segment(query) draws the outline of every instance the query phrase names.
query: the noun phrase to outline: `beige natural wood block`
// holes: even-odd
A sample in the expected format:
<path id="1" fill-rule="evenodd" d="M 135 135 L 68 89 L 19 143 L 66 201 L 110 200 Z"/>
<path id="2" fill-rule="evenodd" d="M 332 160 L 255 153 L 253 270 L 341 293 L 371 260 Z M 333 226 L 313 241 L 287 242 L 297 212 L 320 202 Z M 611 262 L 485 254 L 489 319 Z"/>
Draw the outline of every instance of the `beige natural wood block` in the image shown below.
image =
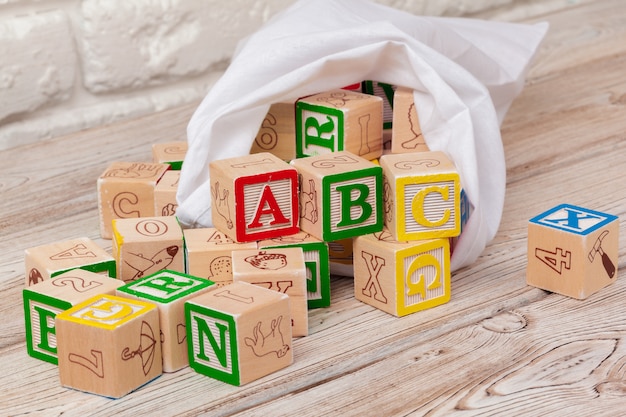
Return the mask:
<path id="1" fill-rule="evenodd" d="M 100 295 L 89 299 L 61 313 L 56 316 L 56 330 L 60 381 L 63 386 L 118 399 L 162 374 L 162 369 L 159 316 L 156 304 L 109 295 Z"/>
<path id="2" fill-rule="evenodd" d="M 292 335 L 295 337 L 308 335 L 307 277 L 303 251 L 299 246 L 289 248 L 271 248 L 260 250 L 246 250 L 232 252 L 233 266 L 233 282 L 239 282 L 243 281 L 289 295 L 290 301 L 290 312 L 292 328 Z"/>
<path id="3" fill-rule="evenodd" d="M 113 254 L 117 263 L 117 277 L 127 282 L 143 277 L 164 269 L 168 269 L 185 273 L 183 242 L 183 232 L 175 216 L 159 216 L 130 219 L 113 219 Z"/>
<path id="4" fill-rule="evenodd" d="M 185 311 L 189 344 L 189 355 L 190 367 L 199 373 L 235 385 L 243 385 L 286 367 L 293 363 L 293 355 L 289 308 L 290 298 L 285 294 L 243 282 L 236 282 L 226 287 L 214 289 L 186 302 Z"/>
<path id="5" fill-rule="evenodd" d="M 185 157 L 188 150 L 188 143 L 185 141 L 176 141 L 172 142 L 152 144 L 153 163 L 161 163 L 168 164 L 171 170 L 180 170 L 182 166 Z"/>
<path id="6" fill-rule="evenodd" d="M 272 104 L 260 127 L 254 142 L 253 142 L 250 153 L 260 153 L 267 152 L 271 153 L 284 161 L 290 161 L 296 157 L 295 120 L 295 103 L 276 103 Z"/>
<path id="7" fill-rule="evenodd" d="M 578 299 L 584 299 L 616 281 L 617 275 L 619 244 L 619 218 L 613 215 L 563 203 L 534 217 L 528 223 L 528 259 L 526 276 L 527 284 L 546 290 Z"/>
<path id="8" fill-rule="evenodd" d="M 28 287 L 23 290 L 23 299 L 27 350 L 30 356 L 55 364 L 58 363 L 57 354 L 56 332 L 54 322 L 56 315 L 65 310 L 96 295 L 103 294 L 115 295 L 115 289 L 124 284 L 122 281 L 100 274 L 80 269 L 74 269 Z"/>
<path id="9" fill-rule="evenodd" d="M 29 286 L 63 273 L 70 270 L 79 268 L 94 272 L 102 273 L 112 277 L 116 277 L 116 271 L 115 260 L 111 255 L 92 240 L 86 237 L 82 237 L 65 241 L 61 241 L 26 249 L 24 257 L 26 276 L 24 285 Z"/>
<path id="10" fill-rule="evenodd" d="M 382 171 L 381 167 L 348 151 L 341 151 L 329 155 L 325 154 L 304 158 L 295 159 L 291 163 L 298 170 L 300 181 L 300 229 L 321 240 L 328 242 L 382 230 L 383 222 L 382 189 Z"/>
<path id="11" fill-rule="evenodd" d="M 383 129 L 387 130 L 392 128 L 394 105 L 394 98 L 397 87 L 394 85 L 372 80 L 366 80 L 361 83 L 361 89 L 363 93 L 380 97 L 382 101 L 383 117 Z"/>
<path id="12" fill-rule="evenodd" d="M 329 255 L 330 271 L 332 275 L 349 276 L 353 276 L 353 238 L 346 238 L 338 240 L 327 242 L 329 249 Z"/>
<path id="13" fill-rule="evenodd" d="M 383 155 L 379 161 L 384 173 L 384 190 L 383 194 L 385 218 L 385 225 L 397 241 L 428 239 L 459 236 L 460 230 L 460 177 L 452 161 L 442 152 L 420 152 Z"/>
<path id="14" fill-rule="evenodd" d="M 397 242 L 386 229 L 382 232 L 358 237 L 354 239 L 354 278 L 355 298 L 363 302 L 395 316 L 403 316 L 449 302 L 451 293 L 450 276 L 451 278 L 449 242 L 447 238 L 409 242 Z"/>
<path id="15" fill-rule="evenodd" d="M 211 183 L 213 225 L 236 242 L 248 242 L 298 233 L 298 178 L 296 169 L 268 152 L 214 161 L 209 164 Z"/>
<path id="16" fill-rule="evenodd" d="M 251 242 L 237 243 L 216 228 L 197 228 L 195 229 L 184 229 L 185 247 L 186 270 L 188 274 L 209 279 L 219 286 L 223 286 L 233 282 L 232 273 L 232 259 L 231 252 L 238 250 L 248 250 L 257 248 L 257 242 Z"/>
<path id="17" fill-rule="evenodd" d="M 163 372 L 174 372 L 189 365 L 186 327 L 185 322 L 184 303 L 188 300 L 210 290 L 214 283 L 209 280 L 170 270 L 164 270 L 126 284 L 118 288 L 116 294 L 120 296 L 154 303 L 157 307 L 159 312 L 161 334 L 160 338 L 163 362 Z"/>
<path id="18" fill-rule="evenodd" d="M 430 150 L 425 142 L 420 125 L 419 120 L 414 101 L 413 93 L 413 89 L 402 87 L 398 87 L 395 91 L 393 99 L 393 115 L 391 147 L 391 153 L 406 153 L 426 151 Z"/>
<path id="19" fill-rule="evenodd" d="M 345 150 L 369 160 L 379 157 L 382 153 L 382 101 L 380 97 L 342 89 L 338 89 L 310 96 L 300 99 L 296 103 L 296 156 L 300 158 L 310 156 L 327 154 Z"/>
<path id="20" fill-rule="evenodd" d="M 100 176 L 97 181 L 99 215 L 100 223 L 100 233 L 103 238 L 112 239 L 111 223 L 113 219 L 124 218 L 150 217 L 155 215 L 154 206 L 154 190 L 157 183 L 165 172 L 169 169 L 169 165 L 165 164 L 136 162 L 113 162 Z"/>
<path id="21" fill-rule="evenodd" d="M 176 194 L 180 177 L 180 171 L 168 170 L 161 178 L 155 187 L 154 194 L 155 215 L 160 216 L 174 216 L 176 212 L 177 206 Z"/>

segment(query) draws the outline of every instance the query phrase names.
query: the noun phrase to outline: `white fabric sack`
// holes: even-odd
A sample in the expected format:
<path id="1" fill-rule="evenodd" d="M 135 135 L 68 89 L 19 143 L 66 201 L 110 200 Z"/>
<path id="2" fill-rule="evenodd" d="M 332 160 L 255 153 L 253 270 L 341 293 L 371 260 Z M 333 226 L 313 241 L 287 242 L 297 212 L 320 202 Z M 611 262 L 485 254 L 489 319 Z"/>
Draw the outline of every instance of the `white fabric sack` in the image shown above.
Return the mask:
<path id="1" fill-rule="evenodd" d="M 505 162 L 499 127 L 511 102 L 521 90 L 528 64 L 549 27 L 546 23 L 527 25 L 455 18 L 419 17 L 363 0 L 302 0 L 272 19 L 256 33 L 240 43 L 230 65 L 202 102 L 191 119 L 187 129 L 189 149 L 183 165 L 177 196 L 179 221 L 186 227 L 211 227 L 211 194 L 208 167 L 210 161 L 244 155 L 248 153 L 263 120 L 272 103 L 292 101 L 300 97 L 368 80 L 412 88 L 424 138 L 430 149 L 444 151 L 451 157 L 460 173 L 462 184 L 474 209 L 455 248 L 450 264 L 453 270 L 472 263 L 496 234 L 502 214 L 505 190 Z"/>

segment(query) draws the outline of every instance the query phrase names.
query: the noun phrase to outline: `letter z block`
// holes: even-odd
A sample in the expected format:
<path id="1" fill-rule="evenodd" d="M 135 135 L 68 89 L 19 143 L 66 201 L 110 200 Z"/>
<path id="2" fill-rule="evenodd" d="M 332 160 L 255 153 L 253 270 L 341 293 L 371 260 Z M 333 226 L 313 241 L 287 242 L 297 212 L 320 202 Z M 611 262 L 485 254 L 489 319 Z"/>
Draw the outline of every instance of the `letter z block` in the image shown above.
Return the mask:
<path id="1" fill-rule="evenodd" d="M 157 307 L 152 303 L 109 295 L 100 295 L 85 301 L 57 315 L 56 322 L 60 381 L 63 386 L 112 398 L 119 398 L 138 388 L 162 374 L 162 367 L 159 318 Z"/>
<path id="2" fill-rule="evenodd" d="M 248 242 L 298 233 L 298 209 L 297 190 L 298 182 L 296 169 L 272 154 L 266 152 L 210 162 L 209 166 L 212 197 L 212 218 L 214 226 L 236 242 Z"/>
<path id="3" fill-rule="evenodd" d="M 321 240 L 328 242 L 381 231 L 383 226 L 382 185 L 382 171 L 381 167 L 349 152 L 343 151 L 334 154 L 295 159 L 290 163 L 298 169 L 300 180 L 300 229 Z"/>
<path id="4" fill-rule="evenodd" d="M 383 155 L 379 160 L 384 173 L 384 184 L 385 224 L 396 241 L 407 241 L 459 236 L 460 232 L 460 178 L 452 161 L 442 152 L 421 152 Z"/>
<path id="5" fill-rule="evenodd" d="M 617 271 L 619 244 L 619 220 L 617 216 L 567 204 L 557 206 L 530 219 L 528 227 L 528 246 L 527 283 L 532 286 L 578 299 L 584 299 L 615 281 L 617 276 Z"/>
<path id="6" fill-rule="evenodd" d="M 357 237 L 354 241 L 354 282 L 356 299 L 388 313 L 399 317 L 447 303 L 450 298 L 450 261 L 449 240 L 445 238 L 421 241 L 405 242 L 396 242 L 388 231 Z"/>
<path id="7" fill-rule="evenodd" d="M 290 365 L 293 361 L 292 341 L 289 310 L 289 296 L 281 293 L 243 282 L 236 282 L 228 286 L 214 289 L 190 300 L 185 303 L 185 309 L 190 367 L 199 373 L 230 384 L 239 386 L 260 378 Z"/>

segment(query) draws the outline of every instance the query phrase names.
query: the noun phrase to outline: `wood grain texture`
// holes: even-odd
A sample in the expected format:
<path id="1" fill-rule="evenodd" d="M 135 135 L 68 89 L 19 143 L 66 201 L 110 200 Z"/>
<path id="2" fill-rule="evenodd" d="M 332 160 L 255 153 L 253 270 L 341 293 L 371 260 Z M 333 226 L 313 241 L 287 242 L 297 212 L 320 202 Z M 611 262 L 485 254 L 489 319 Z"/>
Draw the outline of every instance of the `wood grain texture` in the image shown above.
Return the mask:
<path id="1" fill-rule="evenodd" d="M 309 336 L 293 341 L 294 364 L 242 387 L 232 387 L 185 369 L 165 375 L 116 402 L 60 387 L 57 367 L 31 358 L 26 354 L 21 296 L 24 277 L 23 250 L 28 247 L 86 235 L 110 251 L 111 242 L 99 239 L 95 181 L 112 160 L 151 161 L 151 143 L 172 141 L 182 135 L 195 104 L 140 119 L 0 152 L 0 231 L 0 287 L 5 301 L 0 307 L 0 372 L 4 375 L 0 406 L 0 415 L 110 415 L 114 414 L 207 415 L 498 415 L 616 415 L 626 409 L 626 327 L 624 227 L 621 223 L 617 282 L 581 302 L 525 285 L 527 219 L 563 202 L 625 217 L 626 208 L 626 86 L 624 71 L 626 60 L 626 5 L 619 0 L 578 3 L 532 19 L 549 21 L 552 26 L 529 74 L 526 88 L 513 104 L 502 127 L 508 175 L 504 213 L 498 234 L 474 264 L 452 275 L 452 298 L 447 304 L 399 319 L 354 300 L 352 279 L 333 277 L 331 307 L 309 311 Z"/>

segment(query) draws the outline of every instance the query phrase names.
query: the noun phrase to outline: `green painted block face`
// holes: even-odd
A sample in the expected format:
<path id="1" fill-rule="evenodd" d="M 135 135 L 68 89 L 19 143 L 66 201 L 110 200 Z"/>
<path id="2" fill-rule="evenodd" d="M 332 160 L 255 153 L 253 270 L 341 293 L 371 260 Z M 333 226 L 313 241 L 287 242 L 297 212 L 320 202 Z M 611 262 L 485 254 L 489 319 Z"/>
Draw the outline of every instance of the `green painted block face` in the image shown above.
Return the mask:
<path id="1" fill-rule="evenodd" d="M 55 319 L 56 315 L 72 307 L 71 303 L 26 289 L 23 289 L 23 296 L 27 351 L 31 357 L 38 359 L 57 365 L 58 361 L 56 339 Z"/>
<path id="2" fill-rule="evenodd" d="M 129 283 L 119 288 L 119 292 L 130 294 L 139 298 L 159 303 L 170 303 L 182 298 L 207 287 L 214 285 L 212 281 L 178 272 L 169 270 L 162 270 L 138 280 Z"/>
<path id="3" fill-rule="evenodd" d="M 296 105 L 296 157 L 299 158 L 340 151 L 344 149 L 345 134 L 344 133 L 344 112 L 331 107 L 315 105 L 299 101 Z"/>
<path id="4" fill-rule="evenodd" d="M 98 273 L 105 272 L 108 276 L 112 278 L 116 278 L 116 265 L 115 260 L 106 261 L 89 264 L 83 265 L 76 268 L 84 270 L 91 272 Z M 70 271 L 75 268 L 67 269 L 56 271 L 49 276 L 54 277 Z"/>

